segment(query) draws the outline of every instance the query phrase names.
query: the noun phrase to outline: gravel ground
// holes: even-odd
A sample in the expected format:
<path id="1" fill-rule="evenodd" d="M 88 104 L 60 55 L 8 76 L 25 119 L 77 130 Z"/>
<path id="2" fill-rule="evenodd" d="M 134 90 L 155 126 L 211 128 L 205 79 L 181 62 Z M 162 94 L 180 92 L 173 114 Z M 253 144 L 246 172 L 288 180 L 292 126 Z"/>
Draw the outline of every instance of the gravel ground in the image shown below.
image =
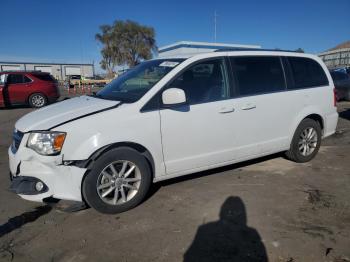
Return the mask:
<path id="1" fill-rule="evenodd" d="M 343 102 L 339 104 L 340 117 L 336 134 L 324 140 L 319 153 L 313 161 L 303 164 L 297 164 L 286 160 L 279 154 L 159 183 L 153 186 L 151 194 L 145 202 L 133 210 L 117 215 L 102 215 L 91 209 L 70 213 L 61 210 L 67 203 L 60 203 L 50 206 L 26 201 L 7 191 L 9 184 L 7 149 L 11 141 L 11 135 L 15 121 L 32 109 L 26 108 L 0 109 L 0 261 L 233 261 L 232 256 L 238 256 L 240 261 L 350 261 L 350 103 Z"/>

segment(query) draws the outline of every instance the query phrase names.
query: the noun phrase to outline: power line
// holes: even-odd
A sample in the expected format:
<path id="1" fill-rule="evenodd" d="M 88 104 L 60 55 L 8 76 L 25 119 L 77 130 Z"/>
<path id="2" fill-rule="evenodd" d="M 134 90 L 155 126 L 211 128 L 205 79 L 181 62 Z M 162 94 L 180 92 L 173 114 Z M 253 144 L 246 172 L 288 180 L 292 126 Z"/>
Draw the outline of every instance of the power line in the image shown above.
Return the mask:
<path id="1" fill-rule="evenodd" d="M 217 40 L 217 18 L 218 16 L 216 10 L 214 12 L 214 41 L 216 44 Z"/>

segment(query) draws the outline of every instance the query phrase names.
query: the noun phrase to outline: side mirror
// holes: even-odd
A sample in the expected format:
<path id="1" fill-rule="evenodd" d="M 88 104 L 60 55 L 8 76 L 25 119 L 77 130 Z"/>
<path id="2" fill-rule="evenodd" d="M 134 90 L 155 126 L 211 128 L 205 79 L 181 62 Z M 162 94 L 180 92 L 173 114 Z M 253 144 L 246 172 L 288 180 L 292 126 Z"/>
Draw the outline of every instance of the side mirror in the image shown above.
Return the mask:
<path id="1" fill-rule="evenodd" d="M 186 102 L 186 96 L 184 90 L 177 88 L 169 88 L 162 93 L 162 101 L 165 106 L 170 105 L 178 105 L 185 104 Z"/>

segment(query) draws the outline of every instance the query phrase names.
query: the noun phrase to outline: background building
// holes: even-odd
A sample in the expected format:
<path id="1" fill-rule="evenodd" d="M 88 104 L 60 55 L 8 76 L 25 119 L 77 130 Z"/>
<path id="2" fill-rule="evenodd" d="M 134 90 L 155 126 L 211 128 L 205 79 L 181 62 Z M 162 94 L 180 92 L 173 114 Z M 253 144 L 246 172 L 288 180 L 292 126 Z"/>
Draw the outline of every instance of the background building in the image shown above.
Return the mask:
<path id="1" fill-rule="evenodd" d="M 92 77 L 95 75 L 94 68 L 94 64 L 74 64 L 52 63 L 47 63 L 25 62 L 0 62 L 0 71 L 12 71 L 21 70 L 30 71 L 34 70 L 38 71 L 47 72 L 54 76 L 57 80 L 64 80 L 70 75 L 78 75 L 86 77 Z"/>
<path id="2" fill-rule="evenodd" d="M 182 42 L 177 42 L 173 44 L 161 47 L 158 50 L 158 57 L 177 56 L 193 54 L 201 53 L 210 52 L 221 49 L 236 48 L 261 48 L 261 46 L 257 45 L 250 45 L 232 44 L 216 43 L 200 42 L 180 41 Z"/>
<path id="3" fill-rule="evenodd" d="M 344 67 L 349 67 L 350 65 L 350 41 L 348 41 L 341 44 L 340 44 L 333 48 L 319 54 L 319 55 L 325 63 L 329 69 Z"/>

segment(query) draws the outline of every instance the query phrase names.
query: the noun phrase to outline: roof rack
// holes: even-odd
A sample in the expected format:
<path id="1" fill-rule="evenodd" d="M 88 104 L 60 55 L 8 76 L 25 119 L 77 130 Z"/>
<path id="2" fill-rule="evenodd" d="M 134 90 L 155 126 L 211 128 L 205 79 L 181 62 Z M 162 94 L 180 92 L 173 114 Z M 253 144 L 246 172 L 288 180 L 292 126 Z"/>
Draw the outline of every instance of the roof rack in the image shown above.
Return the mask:
<path id="1" fill-rule="evenodd" d="M 220 52 L 237 51 L 267 51 L 284 52 L 289 52 L 298 53 L 298 51 L 290 50 L 271 49 L 252 48 L 222 48 L 224 49 L 220 49 L 213 51 L 216 52 Z"/>

